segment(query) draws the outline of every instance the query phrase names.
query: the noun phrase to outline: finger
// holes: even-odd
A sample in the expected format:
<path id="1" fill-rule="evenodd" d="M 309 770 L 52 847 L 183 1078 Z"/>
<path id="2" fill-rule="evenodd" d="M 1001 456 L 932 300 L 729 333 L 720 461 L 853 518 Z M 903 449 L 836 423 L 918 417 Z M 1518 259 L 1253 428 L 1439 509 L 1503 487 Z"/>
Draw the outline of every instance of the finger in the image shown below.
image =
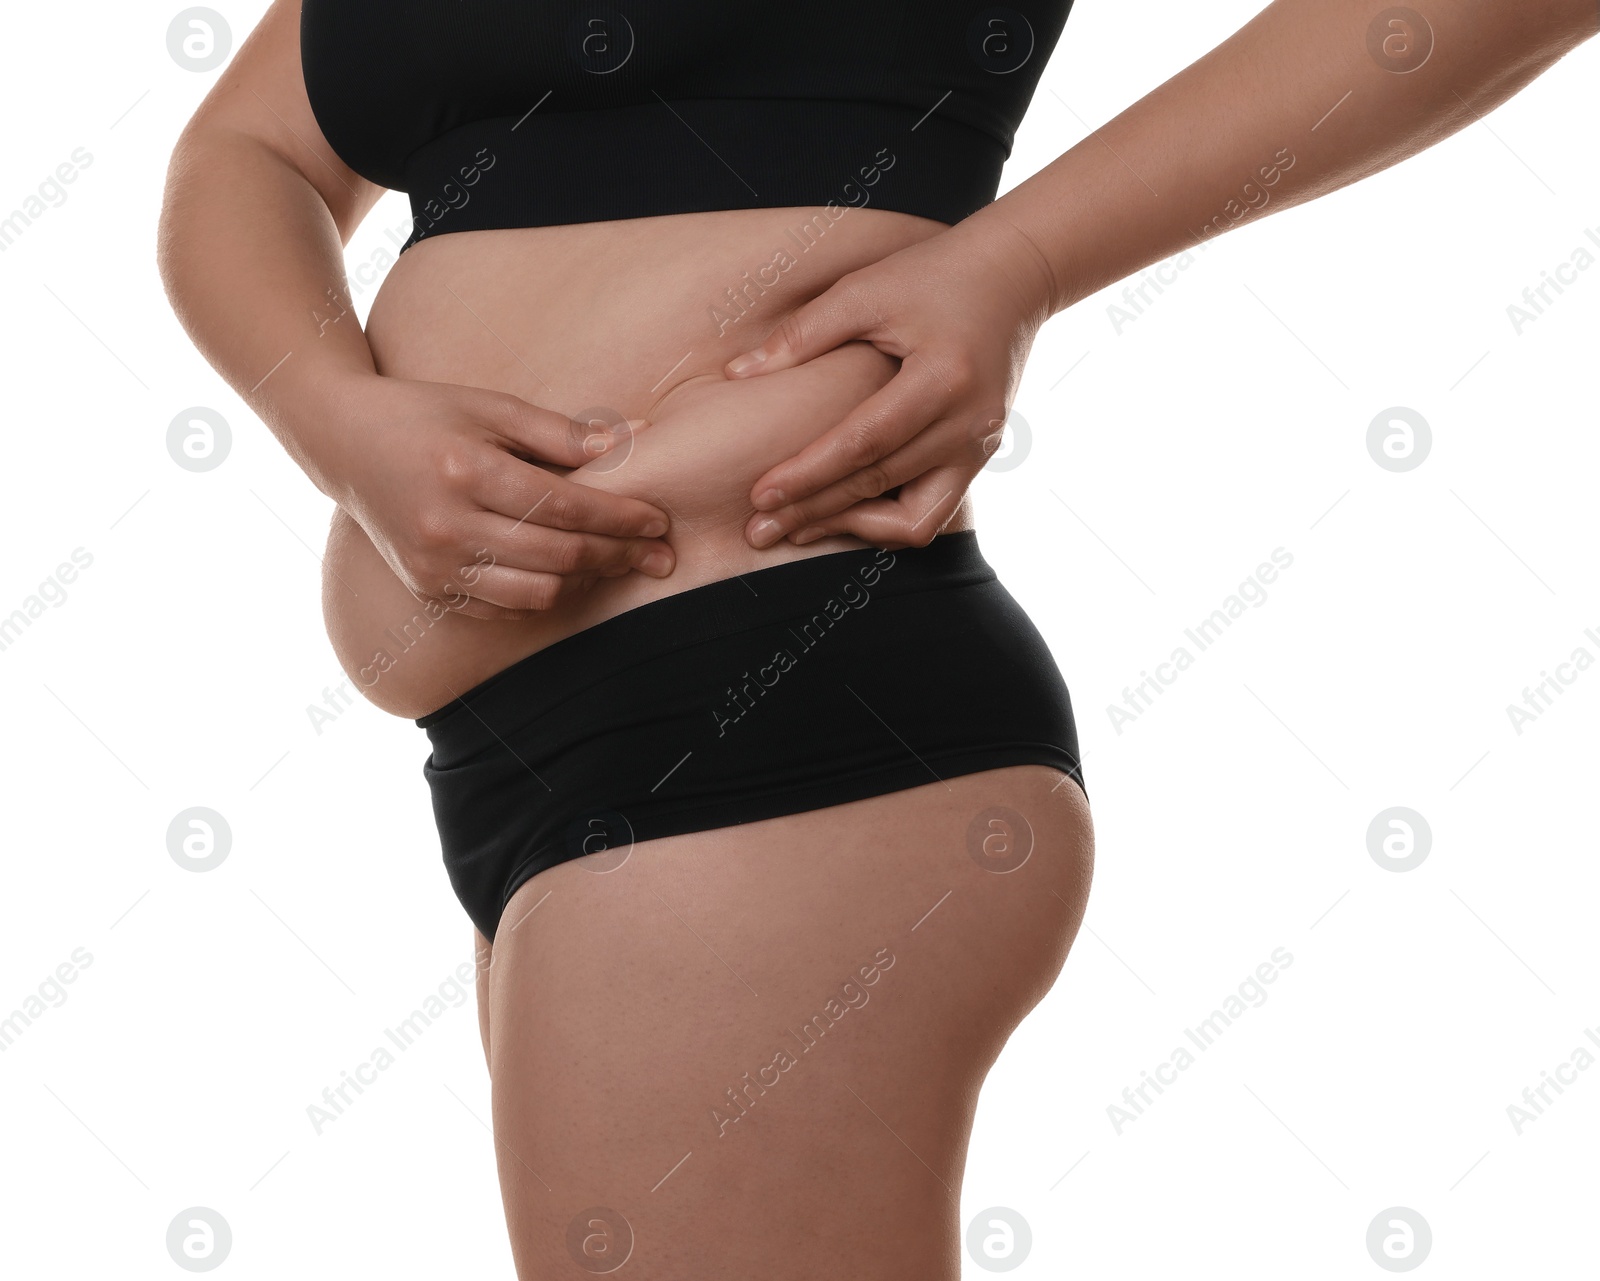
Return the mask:
<path id="1" fill-rule="evenodd" d="M 483 601 L 514 611 L 545 611 L 588 591 L 595 581 L 593 577 L 582 577 L 516 569 L 500 565 L 482 565 L 471 588 L 472 600 Z"/>
<path id="2" fill-rule="evenodd" d="M 553 528 L 531 522 L 512 522 L 498 513 L 484 512 L 464 523 L 464 544 L 473 548 L 477 561 L 461 571 L 469 593 L 477 594 L 469 580 L 477 565 L 489 563 L 516 570 L 553 573 L 565 576 L 611 576 L 637 569 L 657 578 L 671 574 L 676 560 L 672 547 L 663 540 L 615 537 Z M 480 547 L 487 556 L 478 556 Z"/>
<path id="3" fill-rule="evenodd" d="M 950 463 L 952 454 L 964 453 L 963 442 L 970 434 L 963 420 L 946 418 L 937 420 L 889 456 L 858 469 L 808 497 L 768 512 L 757 512 L 747 524 L 746 539 L 757 548 L 768 546 L 790 533 L 824 520 L 866 499 L 874 498 L 940 465 Z"/>
<path id="4" fill-rule="evenodd" d="M 857 337 L 867 338 L 891 354 L 904 354 L 892 349 L 893 340 L 884 323 L 858 290 L 851 286 L 847 277 L 785 316 L 771 335 L 760 345 L 730 360 L 725 367 L 730 377 L 745 377 L 792 368 Z"/>
<path id="5" fill-rule="evenodd" d="M 643 501 L 574 482 L 509 457 L 480 477 L 471 496 L 484 508 L 522 523 L 622 537 L 658 538 L 668 530 L 667 514 Z"/>
<path id="6" fill-rule="evenodd" d="M 958 509 L 971 479 L 961 468 L 937 468 L 901 486 L 895 497 L 864 500 L 829 518 L 795 532 L 789 540 L 801 546 L 828 535 L 848 534 L 875 546 L 893 549 L 926 545 L 948 525 Z"/>
<path id="7" fill-rule="evenodd" d="M 628 419 L 614 411 L 599 409 L 588 411 L 575 418 L 546 409 L 509 394 L 486 393 L 485 411 L 490 426 L 530 457 L 563 466 L 578 467 L 626 446 L 631 435 L 644 429 L 649 423 L 641 419 Z"/>
<path id="8" fill-rule="evenodd" d="M 436 605 L 448 612 L 488 621 L 522 621 L 535 616 L 533 610 L 509 609 L 470 597 L 458 597 L 453 600 L 419 595 L 419 603 Z"/>
<path id="9" fill-rule="evenodd" d="M 927 425 L 940 417 L 952 397 L 941 379 L 920 364 L 907 361 L 885 385 L 866 399 L 847 417 L 791 457 L 766 471 L 752 486 L 751 503 L 759 511 L 773 511 L 814 494 L 880 461 L 918 435 Z M 853 499 L 871 495 L 855 493 Z"/>

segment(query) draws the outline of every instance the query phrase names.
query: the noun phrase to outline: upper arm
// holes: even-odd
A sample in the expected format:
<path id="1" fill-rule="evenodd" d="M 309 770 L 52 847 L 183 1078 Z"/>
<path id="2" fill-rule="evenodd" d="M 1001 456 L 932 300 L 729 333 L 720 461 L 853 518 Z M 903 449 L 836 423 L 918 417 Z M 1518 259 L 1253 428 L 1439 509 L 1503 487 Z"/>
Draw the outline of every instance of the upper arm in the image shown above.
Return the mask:
<path id="1" fill-rule="evenodd" d="M 276 0 L 240 47 L 186 127 L 179 146 L 201 144 L 211 138 L 232 135 L 259 143 L 299 174 L 320 194 L 345 242 L 385 190 L 351 170 L 330 147 L 314 115 L 307 95 L 300 55 L 300 0 Z"/>

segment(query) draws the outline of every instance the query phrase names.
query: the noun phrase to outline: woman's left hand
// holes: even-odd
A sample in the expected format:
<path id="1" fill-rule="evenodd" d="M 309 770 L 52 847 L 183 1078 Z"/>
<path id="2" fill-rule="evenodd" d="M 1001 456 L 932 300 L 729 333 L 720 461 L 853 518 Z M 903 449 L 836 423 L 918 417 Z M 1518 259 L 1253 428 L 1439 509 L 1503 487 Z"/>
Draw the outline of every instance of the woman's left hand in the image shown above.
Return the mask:
<path id="1" fill-rule="evenodd" d="M 762 345 L 728 363 L 729 377 L 748 377 L 793 367 L 851 340 L 865 340 L 903 362 L 893 379 L 800 453 L 767 471 L 754 485 L 747 539 L 759 549 L 789 535 L 796 544 L 843 532 L 888 548 L 927 545 L 950 520 L 972 480 L 996 447 L 1037 328 L 1055 311 L 1055 284 L 1049 266 L 1030 240 L 1004 218 L 981 211 L 962 223 L 843 277 L 825 292 L 788 315 Z"/>

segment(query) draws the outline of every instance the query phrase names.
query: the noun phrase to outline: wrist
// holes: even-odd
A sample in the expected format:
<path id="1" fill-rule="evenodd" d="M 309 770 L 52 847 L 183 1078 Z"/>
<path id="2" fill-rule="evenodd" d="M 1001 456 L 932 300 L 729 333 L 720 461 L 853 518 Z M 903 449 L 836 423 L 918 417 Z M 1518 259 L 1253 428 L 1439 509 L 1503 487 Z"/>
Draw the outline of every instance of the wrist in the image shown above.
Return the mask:
<path id="1" fill-rule="evenodd" d="M 360 474 L 361 424 L 386 380 L 373 371 L 319 371 L 314 379 L 285 379 L 269 409 L 263 406 L 262 414 L 294 462 L 321 492 L 341 505 L 345 505 Z"/>
<path id="2" fill-rule="evenodd" d="M 1014 293 L 1023 318 L 1036 328 L 1068 304 L 1052 263 L 1037 239 L 999 201 L 975 213 L 958 225 L 981 237 L 983 253 L 995 263 Z"/>

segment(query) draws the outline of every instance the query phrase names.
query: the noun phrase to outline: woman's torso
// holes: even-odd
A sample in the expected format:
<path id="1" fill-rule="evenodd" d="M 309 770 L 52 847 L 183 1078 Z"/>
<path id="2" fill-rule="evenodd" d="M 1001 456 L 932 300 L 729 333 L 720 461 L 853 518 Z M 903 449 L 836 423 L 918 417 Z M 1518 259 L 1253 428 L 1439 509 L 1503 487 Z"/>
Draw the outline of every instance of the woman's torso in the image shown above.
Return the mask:
<path id="1" fill-rule="evenodd" d="M 897 361 L 857 342 L 792 370 L 734 382 L 721 373 L 728 359 L 762 342 L 785 314 L 850 272 L 943 229 L 933 220 L 873 208 L 732 210 L 548 227 L 471 231 L 426 238 L 402 256 L 372 304 L 367 335 L 381 375 L 492 388 L 571 416 L 593 411 L 650 421 L 623 458 L 604 457 L 569 474 L 580 483 L 643 499 L 669 512 L 676 568 L 665 580 L 636 573 L 598 581 L 584 595 L 523 621 L 482 621 L 452 611 L 435 619 L 396 578 L 358 525 L 340 510 L 334 517 L 324 569 L 324 614 L 341 665 L 372 702 L 397 715 L 420 717 L 539 648 L 647 601 L 767 566 L 865 545 L 847 535 L 753 550 L 744 538 L 753 481 L 831 427 L 894 374 Z M 971 528 L 970 505 L 965 500 L 947 530 Z"/>

